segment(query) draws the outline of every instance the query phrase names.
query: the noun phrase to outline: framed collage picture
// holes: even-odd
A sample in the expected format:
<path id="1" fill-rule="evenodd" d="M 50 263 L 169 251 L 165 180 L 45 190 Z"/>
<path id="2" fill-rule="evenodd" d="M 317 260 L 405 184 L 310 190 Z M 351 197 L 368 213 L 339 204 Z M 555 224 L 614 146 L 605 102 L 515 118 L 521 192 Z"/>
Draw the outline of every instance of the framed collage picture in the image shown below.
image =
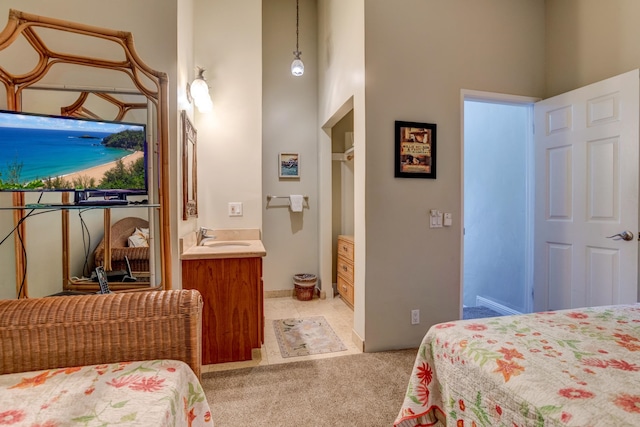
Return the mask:
<path id="1" fill-rule="evenodd" d="M 395 121 L 395 177 L 410 178 L 423 178 L 436 179 L 436 124 L 400 121 Z"/>

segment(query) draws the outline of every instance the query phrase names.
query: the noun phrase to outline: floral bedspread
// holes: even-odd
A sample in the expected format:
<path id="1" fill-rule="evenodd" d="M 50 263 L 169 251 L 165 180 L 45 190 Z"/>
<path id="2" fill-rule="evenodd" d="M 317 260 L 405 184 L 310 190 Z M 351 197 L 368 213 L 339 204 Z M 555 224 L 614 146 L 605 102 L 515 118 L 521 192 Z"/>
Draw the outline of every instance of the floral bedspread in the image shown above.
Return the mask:
<path id="1" fill-rule="evenodd" d="M 424 338 L 418 352 L 403 404 L 394 425 L 399 427 L 414 426 L 506 426 L 510 427 L 533 426 L 640 426 L 640 305 L 621 305 L 567 310 L 443 323 L 431 327 Z"/>
<path id="2" fill-rule="evenodd" d="M 200 383 L 191 369 L 183 362 L 172 360 L 154 360 L 47 370 L 12 374 L 0 375 L 0 425 L 38 427 L 79 426 L 213 426 L 210 410 Z"/>

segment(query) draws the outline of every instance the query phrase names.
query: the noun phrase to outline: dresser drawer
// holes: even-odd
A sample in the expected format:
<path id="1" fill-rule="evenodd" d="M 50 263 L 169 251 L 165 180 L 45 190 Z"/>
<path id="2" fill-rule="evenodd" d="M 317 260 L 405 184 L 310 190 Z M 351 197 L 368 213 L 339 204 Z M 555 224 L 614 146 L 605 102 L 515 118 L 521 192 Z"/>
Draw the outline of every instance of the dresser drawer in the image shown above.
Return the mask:
<path id="1" fill-rule="evenodd" d="M 346 281 L 340 276 L 338 276 L 337 281 L 337 286 L 339 294 L 340 294 L 345 302 L 353 308 L 354 302 L 354 289 L 352 284 Z"/>
<path id="2" fill-rule="evenodd" d="M 354 271 L 353 262 L 346 260 L 344 257 L 340 256 L 337 259 L 337 274 L 341 276 L 346 280 L 353 284 L 354 276 Z"/>
<path id="3" fill-rule="evenodd" d="M 338 244 L 337 250 L 338 256 L 342 256 L 348 260 L 354 262 L 354 246 L 353 239 L 349 236 L 338 236 Z"/>

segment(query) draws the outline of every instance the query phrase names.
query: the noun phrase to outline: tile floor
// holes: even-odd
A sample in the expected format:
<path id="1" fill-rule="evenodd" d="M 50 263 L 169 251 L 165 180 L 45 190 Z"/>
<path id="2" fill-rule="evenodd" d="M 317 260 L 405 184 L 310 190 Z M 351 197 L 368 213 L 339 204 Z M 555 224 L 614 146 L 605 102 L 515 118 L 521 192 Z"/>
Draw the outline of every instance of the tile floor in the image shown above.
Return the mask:
<path id="1" fill-rule="evenodd" d="M 353 310 L 346 305 L 340 297 L 322 300 L 316 297 L 309 301 L 300 301 L 295 297 L 265 298 L 264 302 L 265 318 L 265 341 L 262 348 L 253 360 L 203 366 L 202 372 L 210 372 L 233 369 L 298 361 L 342 356 L 361 352 L 352 339 L 353 317 Z M 314 355 L 282 358 L 273 327 L 272 321 L 279 319 L 314 316 L 323 315 L 327 321 L 348 349 L 344 351 Z"/>

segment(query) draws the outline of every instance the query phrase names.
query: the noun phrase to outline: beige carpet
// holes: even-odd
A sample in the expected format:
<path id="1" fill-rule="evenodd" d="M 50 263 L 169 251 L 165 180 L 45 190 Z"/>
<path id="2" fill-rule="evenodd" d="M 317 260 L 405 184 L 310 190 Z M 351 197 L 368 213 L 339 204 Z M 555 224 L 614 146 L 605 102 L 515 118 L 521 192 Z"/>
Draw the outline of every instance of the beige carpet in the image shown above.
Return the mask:
<path id="1" fill-rule="evenodd" d="M 294 362 L 203 374 L 202 384 L 212 411 L 215 427 L 296 427 L 349 426 L 376 427 L 391 426 L 402 404 L 417 349 L 350 355 L 310 361 Z"/>

